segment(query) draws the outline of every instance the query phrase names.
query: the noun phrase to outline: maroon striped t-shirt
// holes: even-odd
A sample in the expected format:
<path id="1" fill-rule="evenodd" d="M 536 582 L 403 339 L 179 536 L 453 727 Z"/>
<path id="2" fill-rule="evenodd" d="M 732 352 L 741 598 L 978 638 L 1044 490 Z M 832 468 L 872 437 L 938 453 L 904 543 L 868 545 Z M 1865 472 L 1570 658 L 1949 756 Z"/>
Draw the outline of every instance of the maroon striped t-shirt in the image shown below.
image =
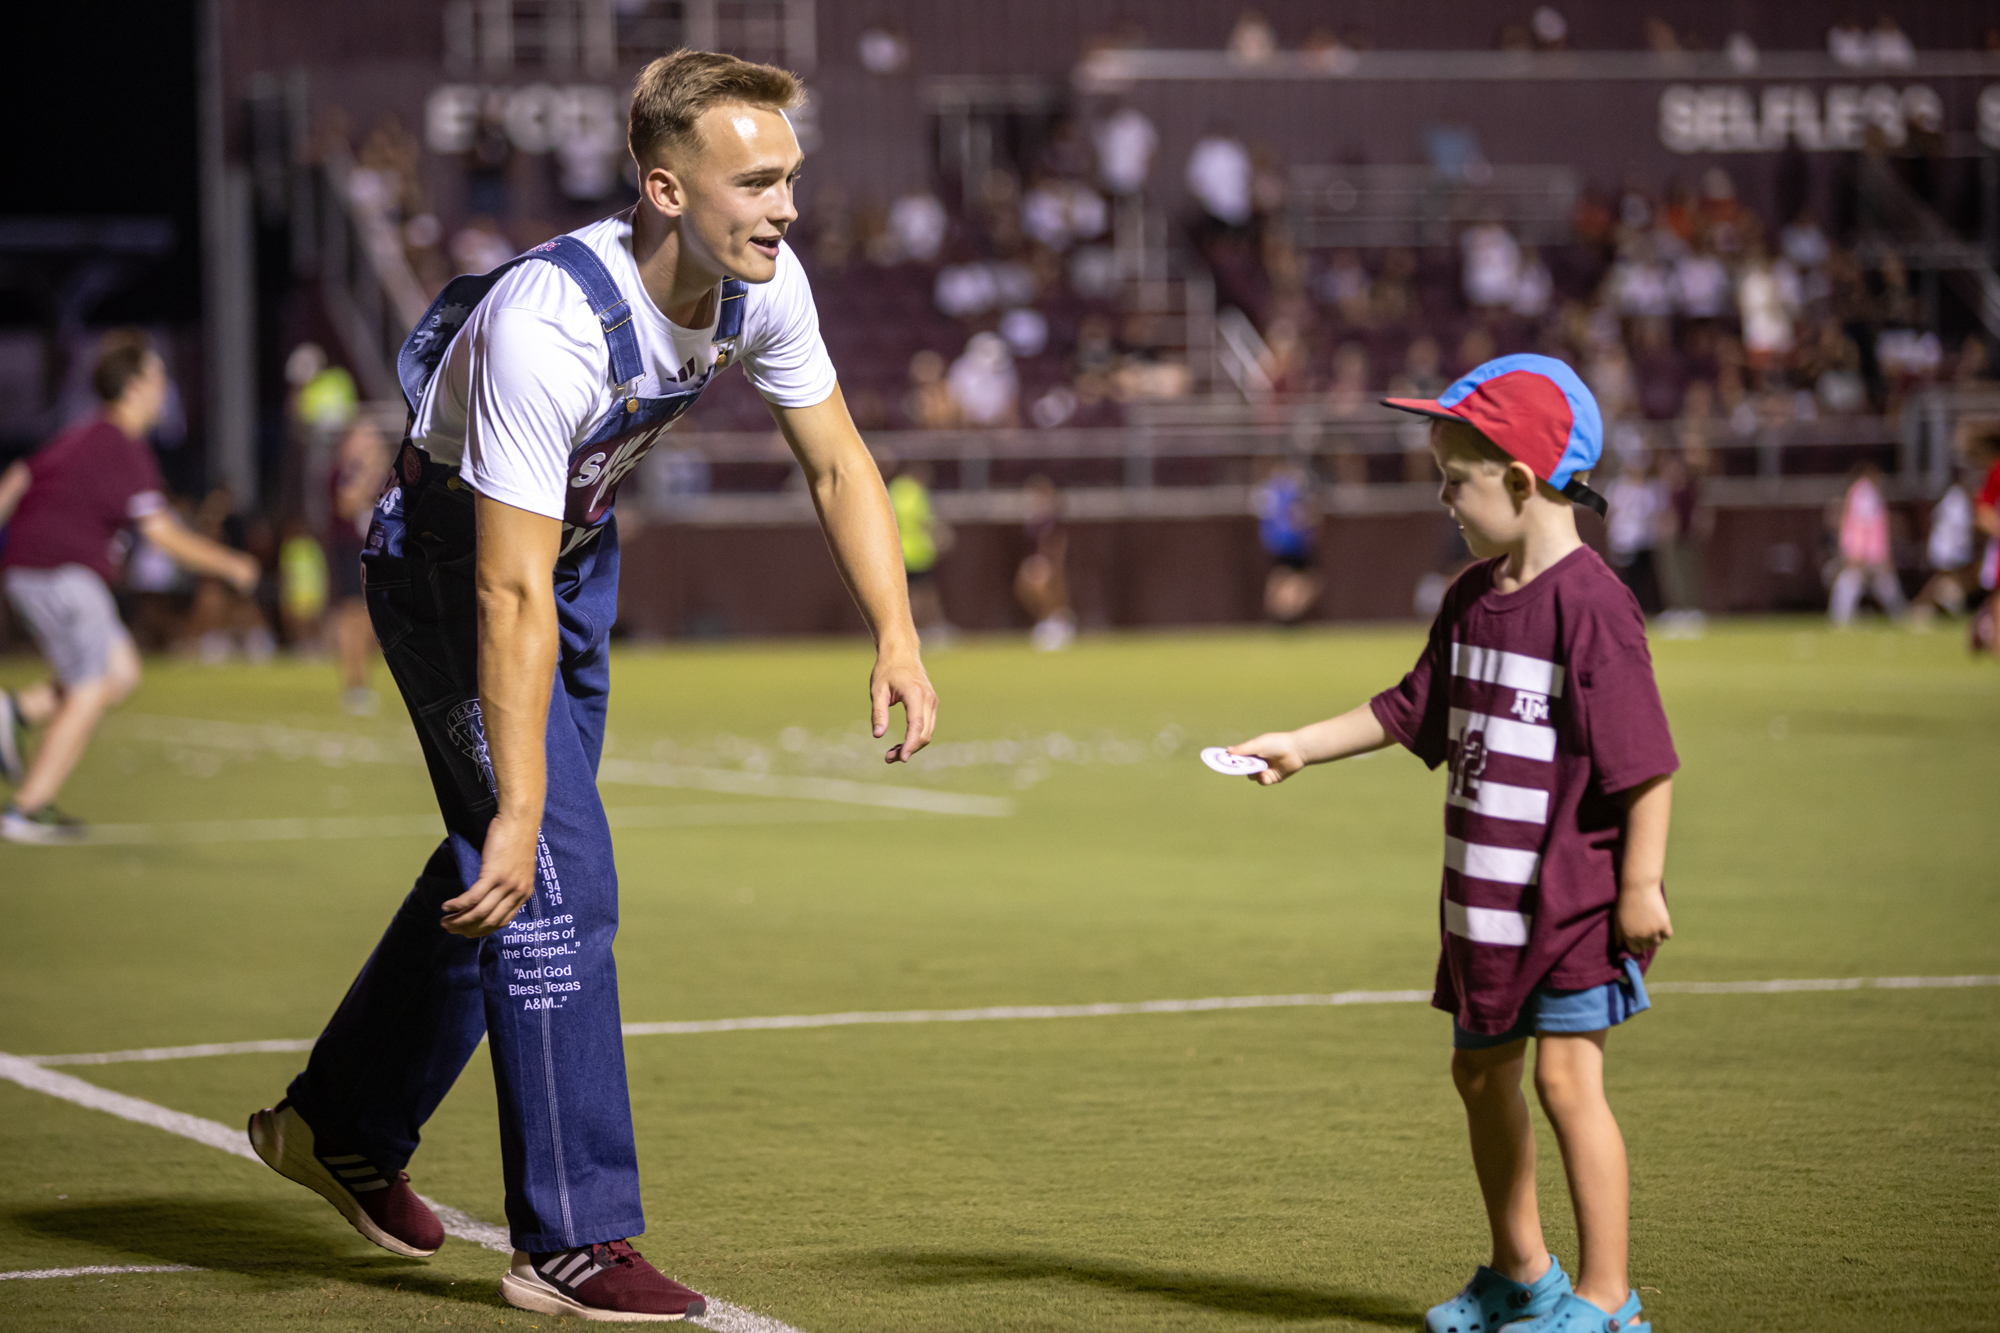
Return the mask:
<path id="1" fill-rule="evenodd" d="M 1652 671 L 1642 614 L 1634 597 L 1591 549 L 1582 546 L 1521 588 L 1503 594 L 1493 589 L 1499 558 L 1466 569 L 1445 598 L 1423 655 L 1401 684 L 1373 698 L 1372 710 L 1392 737 L 1433 767 L 1448 762 L 1441 930 L 1443 945 L 1434 1003 L 1470 1032 L 1495 1035 L 1509 1031 L 1534 989 L 1584 990 L 1619 978 L 1621 953 L 1611 924 L 1623 847 L 1624 801 L 1619 793 L 1679 767 Z"/>

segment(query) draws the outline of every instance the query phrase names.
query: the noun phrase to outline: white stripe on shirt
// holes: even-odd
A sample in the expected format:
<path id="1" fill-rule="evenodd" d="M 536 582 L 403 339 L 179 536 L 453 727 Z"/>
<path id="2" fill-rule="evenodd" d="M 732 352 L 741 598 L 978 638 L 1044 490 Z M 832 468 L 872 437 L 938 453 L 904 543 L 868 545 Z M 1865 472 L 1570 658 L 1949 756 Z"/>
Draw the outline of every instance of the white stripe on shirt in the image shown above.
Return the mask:
<path id="1" fill-rule="evenodd" d="M 1445 866 L 1465 876 L 1493 882 L 1526 886 L 1536 884 L 1539 868 L 1539 852 L 1468 842 L 1448 835 L 1445 840 Z"/>
<path id="2" fill-rule="evenodd" d="M 1446 899 L 1444 903 L 1445 926 L 1450 933 L 1478 943 L 1520 947 L 1526 945 L 1532 918 L 1519 912 L 1471 907 Z"/>
<path id="3" fill-rule="evenodd" d="M 1452 674 L 1458 677 L 1541 694 L 1552 698 L 1562 696 L 1565 668 L 1545 660 L 1497 649 L 1483 648 L 1454 641 L 1452 645 Z"/>
<path id="4" fill-rule="evenodd" d="M 1484 744 L 1489 752 L 1545 762 L 1553 761 L 1556 745 L 1556 734 L 1552 727 L 1520 723 L 1507 718 L 1452 708 L 1447 719 L 1451 740 L 1461 741 L 1468 728 L 1484 731 Z"/>
<path id="5" fill-rule="evenodd" d="M 1447 803 L 1489 817 L 1535 824 L 1546 824 L 1548 820 L 1549 793 L 1541 789 L 1482 780 L 1477 780 L 1475 794 L 1471 798 L 1453 791 L 1447 794 Z"/>

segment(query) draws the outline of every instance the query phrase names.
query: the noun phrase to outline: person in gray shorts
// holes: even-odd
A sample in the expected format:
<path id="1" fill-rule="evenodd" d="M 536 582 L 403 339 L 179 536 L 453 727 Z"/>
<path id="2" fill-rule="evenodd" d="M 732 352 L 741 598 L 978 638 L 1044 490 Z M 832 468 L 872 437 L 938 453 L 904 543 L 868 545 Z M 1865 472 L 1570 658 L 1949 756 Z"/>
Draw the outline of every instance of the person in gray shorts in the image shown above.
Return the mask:
<path id="1" fill-rule="evenodd" d="M 247 593 L 256 586 L 260 571 L 255 559 L 191 532 L 165 503 L 158 466 L 145 439 L 162 416 L 168 385 L 164 365 L 141 332 L 116 330 L 102 340 L 93 380 L 104 410 L 0 474 L 0 523 L 7 527 L 0 565 L 8 598 L 43 652 L 54 676 L 18 692 L 0 692 L 0 776 L 15 787 L 13 800 L 0 814 L 0 839 L 45 844 L 82 841 L 83 825 L 56 810 L 54 800 L 104 714 L 136 688 L 140 672 L 137 652 L 118 616 L 108 583 L 117 576 L 115 540 L 128 525 L 187 569 L 224 578 Z M 21 742 L 27 729 L 46 726 L 32 762 L 25 761 Z"/>

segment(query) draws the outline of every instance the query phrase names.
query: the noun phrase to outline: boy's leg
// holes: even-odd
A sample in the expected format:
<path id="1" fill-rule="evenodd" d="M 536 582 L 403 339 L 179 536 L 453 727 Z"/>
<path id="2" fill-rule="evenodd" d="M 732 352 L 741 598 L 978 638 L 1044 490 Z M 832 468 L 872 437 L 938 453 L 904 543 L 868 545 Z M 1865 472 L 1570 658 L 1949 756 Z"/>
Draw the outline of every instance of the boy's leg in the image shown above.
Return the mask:
<path id="1" fill-rule="evenodd" d="M 1531 1284 L 1546 1273 L 1551 1261 L 1541 1230 L 1536 1197 L 1536 1157 L 1534 1137 L 1522 1084 L 1527 1039 L 1523 1038 L 1494 1048 L 1454 1050 L 1452 1064 L 1453 1078 L 1466 1109 L 1473 1158 L 1493 1237 L 1491 1269 L 1517 1282 Z"/>
<path id="2" fill-rule="evenodd" d="M 1535 1074 L 1537 1093 L 1558 1139 L 1576 1215 L 1580 1254 L 1576 1294 L 1608 1312 L 1617 1312 L 1631 1297 L 1627 1274 L 1629 1187 L 1625 1146 L 1603 1089 L 1603 1055 L 1606 1031 L 1582 1033 L 1540 1033 Z"/>

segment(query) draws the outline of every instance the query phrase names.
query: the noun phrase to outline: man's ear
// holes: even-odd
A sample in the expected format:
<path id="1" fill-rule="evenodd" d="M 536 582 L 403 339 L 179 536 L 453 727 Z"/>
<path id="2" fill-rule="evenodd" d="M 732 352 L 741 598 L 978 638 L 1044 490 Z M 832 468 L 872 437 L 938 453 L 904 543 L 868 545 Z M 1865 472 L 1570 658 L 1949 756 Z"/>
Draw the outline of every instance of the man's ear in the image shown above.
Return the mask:
<path id="1" fill-rule="evenodd" d="M 678 217 L 685 209 L 687 201 L 684 188 L 677 175 L 664 165 L 656 165 L 643 171 L 641 175 L 641 190 L 647 201 L 655 210 L 669 217 Z"/>

